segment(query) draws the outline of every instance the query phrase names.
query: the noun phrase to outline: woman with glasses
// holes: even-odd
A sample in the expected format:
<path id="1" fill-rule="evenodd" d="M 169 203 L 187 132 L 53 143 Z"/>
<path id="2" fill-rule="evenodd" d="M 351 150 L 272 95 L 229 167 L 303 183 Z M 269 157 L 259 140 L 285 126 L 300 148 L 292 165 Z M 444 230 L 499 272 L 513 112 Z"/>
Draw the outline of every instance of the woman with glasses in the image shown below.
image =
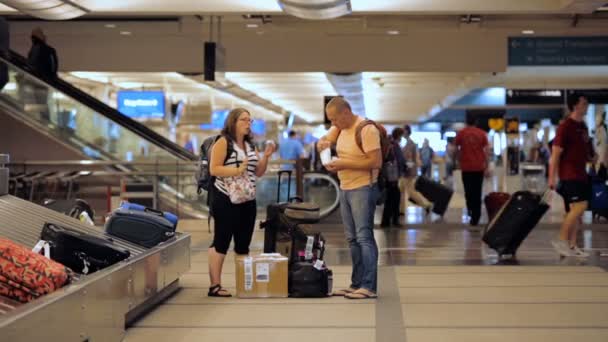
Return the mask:
<path id="1" fill-rule="evenodd" d="M 221 286 L 221 276 L 224 260 L 231 241 L 234 237 L 234 250 L 237 255 L 247 255 L 253 234 L 256 215 L 255 185 L 257 177 L 261 177 L 266 171 L 268 161 L 275 149 L 274 144 L 267 144 L 262 158 L 252 142 L 251 129 L 252 118 L 250 114 L 246 109 L 238 108 L 231 111 L 225 121 L 221 136 L 213 146 L 210 155 L 210 175 L 215 177 L 213 185 L 209 191 L 211 211 L 214 219 L 214 238 L 209 250 L 209 265 L 210 285 L 208 296 L 217 297 L 231 297 L 230 293 Z"/>

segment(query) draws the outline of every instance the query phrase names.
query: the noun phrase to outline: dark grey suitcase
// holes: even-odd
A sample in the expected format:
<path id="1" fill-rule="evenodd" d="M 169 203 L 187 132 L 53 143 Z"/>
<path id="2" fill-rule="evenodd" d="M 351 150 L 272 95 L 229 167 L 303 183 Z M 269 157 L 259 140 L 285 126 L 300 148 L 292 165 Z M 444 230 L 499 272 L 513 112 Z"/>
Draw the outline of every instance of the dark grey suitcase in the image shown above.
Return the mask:
<path id="1" fill-rule="evenodd" d="M 120 208 L 112 213 L 105 225 L 105 231 L 109 234 L 141 246 L 149 248 L 153 247 L 175 236 L 175 225 L 164 217 L 154 214 L 142 211 L 128 210 Z"/>
<path id="2" fill-rule="evenodd" d="M 532 230 L 538 223 L 549 208 L 545 199 L 546 195 L 542 197 L 527 191 L 520 191 L 513 194 L 509 200 L 496 215 L 492 221 L 487 226 L 482 239 L 488 246 L 497 251 L 499 256 L 508 255 L 514 256 L 518 248 Z"/>
<path id="3" fill-rule="evenodd" d="M 433 203 L 433 212 L 441 216 L 443 216 L 448 207 L 448 206 L 453 194 L 453 190 L 451 188 L 422 176 L 417 178 L 415 185 L 415 189 L 423 195 L 428 200 Z"/>

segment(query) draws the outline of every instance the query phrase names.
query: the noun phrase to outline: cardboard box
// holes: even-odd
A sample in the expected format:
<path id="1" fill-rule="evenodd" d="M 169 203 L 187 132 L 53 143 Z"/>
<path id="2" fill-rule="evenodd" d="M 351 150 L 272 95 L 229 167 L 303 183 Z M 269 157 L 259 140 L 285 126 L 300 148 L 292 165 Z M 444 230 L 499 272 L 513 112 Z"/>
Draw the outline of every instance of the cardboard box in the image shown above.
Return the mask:
<path id="1" fill-rule="evenodd" d="M 242 298 L 284 298 L 288 297 L 288 259 L 278 253 L 272 253 L 243 257 L 236 257 L 236 279 L 237 297 Z"/>

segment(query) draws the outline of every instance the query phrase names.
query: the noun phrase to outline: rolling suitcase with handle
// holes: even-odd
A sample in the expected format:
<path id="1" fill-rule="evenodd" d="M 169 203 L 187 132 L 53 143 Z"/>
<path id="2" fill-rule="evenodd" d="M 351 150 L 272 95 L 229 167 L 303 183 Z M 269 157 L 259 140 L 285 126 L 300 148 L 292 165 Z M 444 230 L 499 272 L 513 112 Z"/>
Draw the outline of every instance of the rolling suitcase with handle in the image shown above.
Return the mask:
<path id="1" fill-rule="evenodd" d="M 514 256 L 521 244 L 538 223 L 549 208 L 547 202 L 547 198 L 550 192 L 548 191 L 542 196 L 526 191 L 520 191 L 513 194 L 509 200 L 496 215 L 492 221 L 488 224 L 482 239 L 486 244 L 497 252 L 500 257 L 507 255 Z"/>
<path id="2" fill-rule="evenodd" d="M 303 202 L 301 198 L 297 197 L 290 197 L 292 170 L 283 170 L 278 172 L 277 199 L 276 203 L 268 204 L 266 214 L 266 220 L 261 223 L 260 227 L 265 230 L 264 253 L 272 253 L 276 252 L 277 235 L 279 235 L 283 232 L 287 233 L 291 224 L 304 223 L 314 223 L 319 221 L 319 206 L 310 202 Z M 287 202 L 280 202 L 281 180 L 283 174 L 287 174 Z"/>
<path id="3" fill-rule="evenodd" d="M 448 207 L 454 191 L 450 188 L 444 185 L 422 176 L 416 179 L 415 190 L 421 193 L 428 200 L 433 203 L 433 207 L 432 211 L 438 215 L 443 216 Z"/>

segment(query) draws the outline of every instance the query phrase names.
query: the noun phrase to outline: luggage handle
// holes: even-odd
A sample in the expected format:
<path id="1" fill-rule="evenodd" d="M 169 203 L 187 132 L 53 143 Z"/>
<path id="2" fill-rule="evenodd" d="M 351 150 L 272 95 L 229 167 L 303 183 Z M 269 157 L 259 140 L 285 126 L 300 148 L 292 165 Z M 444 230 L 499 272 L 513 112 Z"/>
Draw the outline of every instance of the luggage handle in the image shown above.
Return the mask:
<path id="1" fill-rule="evenodd" d="M 289 202 L 294 203 L 300 203 L 304 202 L 302 198 L 298 196 L 294 196 L 289 198 Z"/>
<path id="2" fill-rule="evenodd" d="M 144 212 L 150 213 L 154 214 L 158 216 L 164 217 L 164 213 L 162 211 L 151 208 L 146 207 L 144 210 Z"/>
<path id="3" fill-rule="evenodd" d="M 287 198 L 289 202 L 290 194 L 291 178 L 292 174 L 292 170 L 280 170 L 279 172 L 278 170 L 278 175 L 277 194 L 277 201 L 275 202 L 279 203 L 280 201 L 281 179 L 284 172 L 288 175 L 288 181 Z"/>

